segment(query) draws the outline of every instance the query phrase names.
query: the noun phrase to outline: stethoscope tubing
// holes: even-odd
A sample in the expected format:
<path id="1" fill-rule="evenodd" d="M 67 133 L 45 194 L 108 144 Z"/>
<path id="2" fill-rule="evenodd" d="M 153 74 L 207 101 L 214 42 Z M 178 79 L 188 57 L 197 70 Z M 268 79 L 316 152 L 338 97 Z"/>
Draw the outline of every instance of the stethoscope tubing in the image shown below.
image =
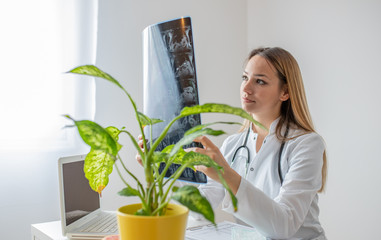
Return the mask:
<path id="1" fill-rule="evenodd" d="M 247 148 L 247 143 L 248 137 L 250 133 L 250 128 L 248 128 L 243 145 L 242 145 L 236 149 L 233 155 L 232 162 L 231 160 L 231 165 L 233 165 L 233 163 L 236 159 L 236 156 L 240 149 L 245 149 L 247 153 L 247 156 L 245 170 L 245 175 L 246 175 L 248 171 L 248 167 L 250 163 L 250 151 L 248 147 Z"/>
<path id="2" fill-rule="evenodd" d="M 250 131 L 251 128 L 249 127 L 246 133 L 246 134 L 243 145 L 239 146 L 235 151 L 231 162 L 231 167 L 236 159 L 237 152 L 238 153 L 241 149 L 245 149 L 247 153 L 247 156 L 245 170 L 245 176 L 246 176 L 248 171 L 248 167 L 250 163 L 250 151 L 248 147 L 247 146 L 247 142 Z M 283 178 L 281 168 L 281 159 L 284 148 L 285 142 L 285 140 L 283 140 L 281 144 L 279 153 L 278 162 L 278 173 L 281 185 L 283 184 Z M 289 127 L 287 126 L 284 138 L 287 138 Z"/>

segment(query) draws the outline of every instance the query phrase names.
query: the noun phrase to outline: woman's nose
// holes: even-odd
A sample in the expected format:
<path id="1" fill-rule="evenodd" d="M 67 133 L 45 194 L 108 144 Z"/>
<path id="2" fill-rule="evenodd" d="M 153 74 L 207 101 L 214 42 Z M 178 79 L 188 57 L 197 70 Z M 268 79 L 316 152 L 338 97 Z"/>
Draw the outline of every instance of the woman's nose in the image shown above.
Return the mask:
<path id="1" fill-rule="evenodd" d="M 253 92 L 252 84 L 251 84 L 250 80 L 246 80 L 248 81 L 243 82 L 243 89 L 242 87 L 243 92 L 247 93 L 248 94 L 252 94 Z"/>

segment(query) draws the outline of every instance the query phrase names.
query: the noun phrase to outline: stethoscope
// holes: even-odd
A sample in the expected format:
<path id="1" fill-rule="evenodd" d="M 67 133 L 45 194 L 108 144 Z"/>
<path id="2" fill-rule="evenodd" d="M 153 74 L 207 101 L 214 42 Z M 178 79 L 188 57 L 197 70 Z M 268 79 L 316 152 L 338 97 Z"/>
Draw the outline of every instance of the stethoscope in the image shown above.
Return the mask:
<path id="1" fill-rule="evenodd" d="M 251 128 L 249 127 L 246 133 L 243 145 L 239 146 L 235 151 L 231 162 L 231 166 L 233 166 L 234 161 L 236 160 L 236 156 L 239 151 L 242 150 L 247 153 L 247 156 L 245 166 L 245 176 L 246 176 L 248 172 L 248 168 L 250 164 L 250 151 L 248 147 L 247 148 L 247 143 L 248 137 L 250 133 Z M 281 185 L 282 185 L 283 181 L 283 178 L 281 170 L 281 158 L 285 143 L 284 139 L 281 144 L 279 153 L 278 162 L 278 173 Z M 287 126 L 284 138 L 286 138 L 288 134 L 289 127 Z"/>

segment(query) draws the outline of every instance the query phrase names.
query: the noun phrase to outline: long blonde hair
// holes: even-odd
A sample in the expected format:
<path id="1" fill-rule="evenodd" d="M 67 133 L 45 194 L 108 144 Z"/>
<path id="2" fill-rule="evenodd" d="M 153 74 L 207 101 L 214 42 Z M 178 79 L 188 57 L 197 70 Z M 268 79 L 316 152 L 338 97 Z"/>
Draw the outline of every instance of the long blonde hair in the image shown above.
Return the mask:
<path id="1" fill-rule="evenodd" d="M 282 86 L 286 85 L 289 95 L 289 99 L 283 102 L 281 106 L 281 110 L 280 119 L 276 127 L 276 135 L 279 140 L 286 141 L 293 138 L 286 138 L 281 131 L 283 125 L 292 126 L 304 130 L 306 133 L 315 132 L 312 120 L 307 103 L 303 81 L 298 63 L 292 55 L 287 51 L 278 47 L 272 48 L 258 48 L 251 51 L 247 59 L 248 62 L 254 55 L 258 55 L 266 59 L 276 70 Z M 319 192 L 324 192 L 327 176 L 327 163 L 326 150 L 323 154 L 322 179 L 322 185 Z M 245 121 L 242 129 L 249 127 L 249 122 Z"/>

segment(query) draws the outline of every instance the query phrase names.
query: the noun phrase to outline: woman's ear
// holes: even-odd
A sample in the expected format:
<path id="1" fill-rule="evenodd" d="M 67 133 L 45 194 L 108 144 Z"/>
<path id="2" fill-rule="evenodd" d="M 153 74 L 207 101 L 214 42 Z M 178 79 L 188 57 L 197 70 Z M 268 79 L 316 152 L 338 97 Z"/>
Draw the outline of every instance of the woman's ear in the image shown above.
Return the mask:
<path id="1" fill-rule="evenodd" d="M 289 94 L 287 85 L 285 84 L 283 87 L 282 92 L 281 90 L 280 100 L 283 101 L 287 101 L 289 98 Z"/>

